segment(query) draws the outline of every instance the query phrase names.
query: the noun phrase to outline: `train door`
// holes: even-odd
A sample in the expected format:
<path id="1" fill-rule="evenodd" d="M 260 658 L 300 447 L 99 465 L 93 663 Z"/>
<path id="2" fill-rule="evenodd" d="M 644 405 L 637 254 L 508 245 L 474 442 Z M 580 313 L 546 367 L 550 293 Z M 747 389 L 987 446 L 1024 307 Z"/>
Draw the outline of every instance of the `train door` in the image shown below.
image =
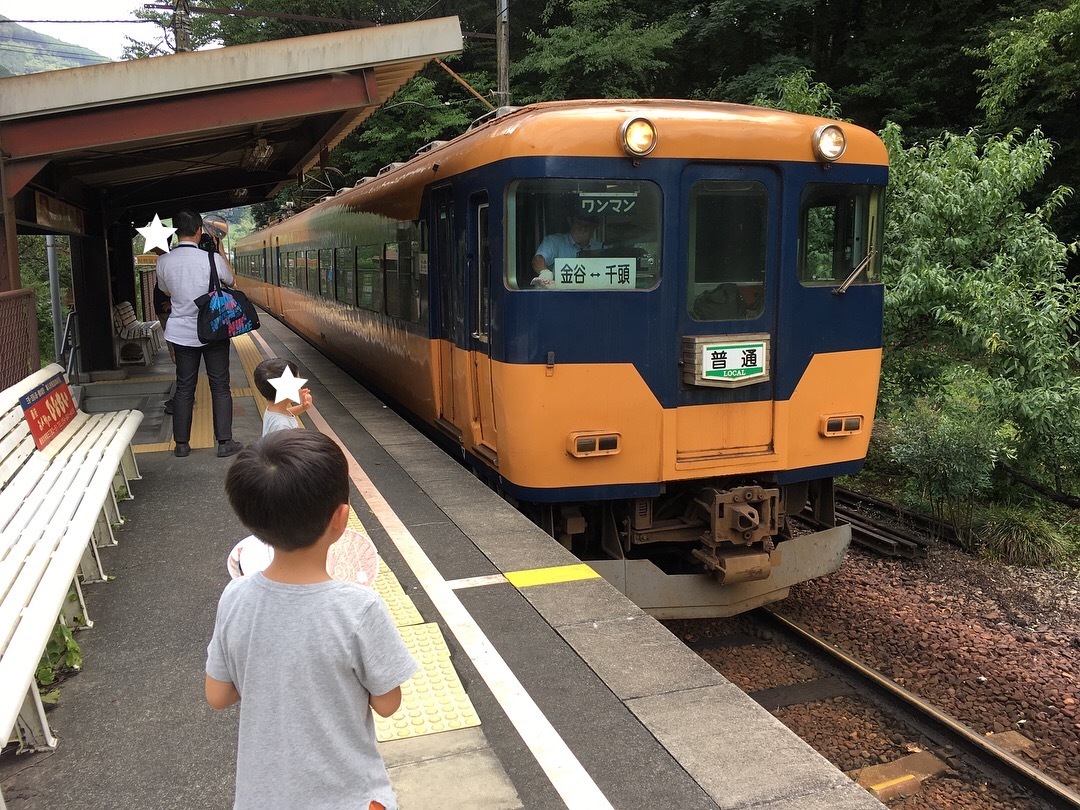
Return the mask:
<path id="1" fill-rule="evenodd" d="M 439 297 L 437 334 L 439 361 L 439 416 L 436 424 L 460 441 L 463 434 L 458 426 L 468 420 L 468 411 L 459 413 L 458 402 L 460 395 L 468 391 L 461 391 L 459 369 L 464 369 L 468 358 L 463 337 L 464 305 L 461 267 L 458 257 L 454 217 L 452 188 L 444 187 L 433 192 L 434 223 L 433 232 L 434 241 L 433 254 Z"/>
<path id="2" fill-rule="evenodd" d="M 468 254 L 471 301 L 469 309 L 472 324 L 471 347 L 473 362 L 473 384 L 475 409 L 474 418 L 478 425 L 479 446 L 475 448 L 478 453 L 494 461 L 497 444 L 492 388 L 490 346 L 491 296 L 490 208 L 486 193 L 474 195 L 470 202 L 470 228 Z"/>
<path id="3" fill-rule="evenodd" d="M 682 405 L 741 404 L 725 411 L 728 416 L 719 432 L 712 424 L 695 422 L 694 409 L 679 413 L 678 458 L 689 460 L 726 456 L 755 455 L 773 452 L 774 410 L 752 404 L 771 402 L 775 397 L 776 312 L 780 284 L 778 277 L 778 180 L 774 173 L 761 167 L 720 167 L 696 165 L 684 172 L 682 199 L 686 208 L 687 229 L 682 237 L 687 251 L 680 309 L 682 356 L 693 360 L 683 365 Z M 701 420 L 710 420 L 712 411 L 699 408 Z"/>

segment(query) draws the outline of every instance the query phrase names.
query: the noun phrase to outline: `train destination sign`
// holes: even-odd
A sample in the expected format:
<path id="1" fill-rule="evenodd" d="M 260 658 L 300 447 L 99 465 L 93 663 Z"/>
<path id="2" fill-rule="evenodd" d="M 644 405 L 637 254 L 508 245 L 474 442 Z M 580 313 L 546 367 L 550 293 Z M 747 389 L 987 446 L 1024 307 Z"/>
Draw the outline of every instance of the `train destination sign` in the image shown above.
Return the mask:
<path id="1" fill-rule="evenodd" d="M 700 347 L 702 360 L 701 375 L 704 380 L 737 380 L 741 381 L 766 376 L 767 343 L 763 341 L 742 341 L 727 343 L 711 343 Z"/>
<path id="2" fill-rule="evenodd" d="M 636 281 L 637 259 L 633 257 L 623 258 L 581 258 L 559 259 L 554 262 L 553 273 L 553 288 L 560 289 L 636 289 Z"/>

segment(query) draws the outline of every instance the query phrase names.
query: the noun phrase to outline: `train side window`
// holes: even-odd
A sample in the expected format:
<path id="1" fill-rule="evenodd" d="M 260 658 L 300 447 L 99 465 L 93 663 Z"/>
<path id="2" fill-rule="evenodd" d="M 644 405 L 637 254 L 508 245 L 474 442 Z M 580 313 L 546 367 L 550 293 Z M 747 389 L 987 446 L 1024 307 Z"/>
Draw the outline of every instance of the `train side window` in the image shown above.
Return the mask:
<path id="1" fill-rule="evenodd" d="M 355 250 L 352 246 L 347 248 L 336 248 L 335 253 L 336 277 L 337 300 L 352 306 L 356 306 L 355 287 Z"/>
<path id="2" fill-rule="evenodd" d="M 505 285 L 511 289 L 578 291 L 620 291 L 653 289 L 660 281 L 661 230 L 661 192 L 655 182 L 599 179 L 534 178 L 512 182 L 507 199 L 506 268 Z M 586 243 L 577 244 L 569 233 L 571 220 L 583 220 L 593 226 Z M 534 256 L 545 255 L 545 270 L 538 274 L 534 269 Z"/>
<path id="3" fill-rule="evenodd" d="M 290 251 L 285 254 L 285 264 L 284 281 L 286 286 L 293 288 L 297 288 L 296 275 L 296 256 L 295 252 Z"/>
<path id="4" fill-rule="evenodd" d="M 689 233 L 687 303 L 689 314 L 696 321 L 747 320 L 758 317 L 764 311 L 768 225 L 768 191 L 761 182 L 752 181 L 704 180 L 693 184 L 689 198 Z"/>
<path id="5" fill-rule="evenodd" d="M 382 244 L 377 244 L 360 245 L 357 249 L 357 291 L 359 307 L 378 312 L 383 311 L 383 289 Z"/>
<path id="6" fill-rule="evenodd" d="M 320 292 L 324 297 L 335 298 L 335 283 L 333 262 L 333 253 L 331 249 L 319 249 L 318 254 L 320 281 Z"/>
<path id="7" fill-rule="evenodd" d="M 798 254 L 798 277 L 801 283 L 808 286 L 840 284 L 859 267 L 861 272 L 853 279 L 855 284 L 876 283 L 880 282 L 880 245 L 883 232 L 882 187 L 863 185 L 811 184 L 805 189 L 801 200 Z"/>
<path id="8" fill-rule="evenodd" d="M 419 233 L 415 222 L 399 222 L 397 226 L 397 243 L 400 296 L 402 311 L 401 317 L 413 323 L 419 322 L 424 311 L 421 287 L 426 279 L 421 279 L 420 264 Z"/>

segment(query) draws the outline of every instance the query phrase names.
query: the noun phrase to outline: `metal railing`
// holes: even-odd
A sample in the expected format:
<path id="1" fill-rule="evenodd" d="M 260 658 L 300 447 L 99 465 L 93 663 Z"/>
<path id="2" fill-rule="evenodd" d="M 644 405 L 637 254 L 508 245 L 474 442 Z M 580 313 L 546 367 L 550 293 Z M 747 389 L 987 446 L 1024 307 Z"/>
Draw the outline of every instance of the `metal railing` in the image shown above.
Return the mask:
<path id="1" fill-rule="evenodd" d="M 6 389 L 40 368 L 40 354 L 36 313 L 36 297 L 32 288 L 0 292 L 0 346 L 4 347 L 0 355 L 0 390 Z"/>
<path id="2" fill-rule="evenodd" d="M 62 343 L 61 356 L 58 360 L 64 367 L 69 383 L 79 385 L 81 372 L 80 359 L 80 351 L 77 311 L 71 310 L 67 315 Z"/>

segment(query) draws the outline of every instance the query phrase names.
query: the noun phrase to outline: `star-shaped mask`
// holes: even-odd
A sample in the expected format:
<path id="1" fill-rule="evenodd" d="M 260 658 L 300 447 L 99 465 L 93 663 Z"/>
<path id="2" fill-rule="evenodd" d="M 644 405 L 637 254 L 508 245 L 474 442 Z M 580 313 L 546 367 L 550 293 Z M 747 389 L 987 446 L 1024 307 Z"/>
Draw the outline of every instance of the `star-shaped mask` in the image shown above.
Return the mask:
<path id="1" fill-rule="evenodd" d="M 266 380 L 275 388 L 276 394 L 274 404 L 287 400 L 291 400 L 300 405 L 301 399 L 300 390 L 307 381 L 307 379 L 294 376 L 290 368 L 287 365 L 280 377 Z"/>
<path id="2" fill-rule="evenodd" d="M 156 247 L 160 248 L 165 252 L 169 252 L 169 239 L 176 230 L 176 228 L 170 228 L 163 225 L 158 215 L 156 212 L 153 221 L 144 228 L 137 228 L 137 230 L 145 239 L 145 250 L 149 251 Z"/>

